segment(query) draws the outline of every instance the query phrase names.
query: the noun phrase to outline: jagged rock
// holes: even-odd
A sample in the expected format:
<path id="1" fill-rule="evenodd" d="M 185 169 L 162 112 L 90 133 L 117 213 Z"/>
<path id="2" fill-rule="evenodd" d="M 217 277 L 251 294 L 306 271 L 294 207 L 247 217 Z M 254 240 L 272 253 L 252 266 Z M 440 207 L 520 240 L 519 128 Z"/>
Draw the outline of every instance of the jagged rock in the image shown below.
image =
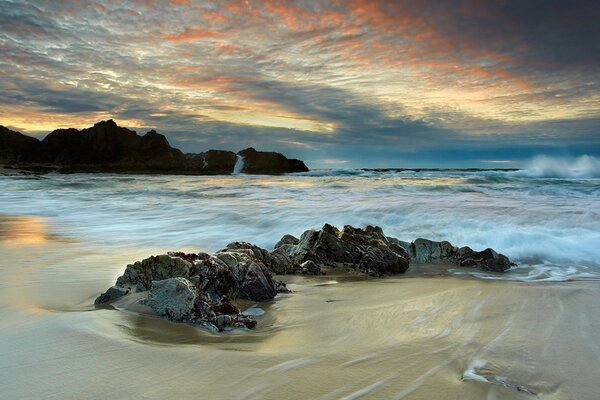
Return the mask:
<path id="1" fill-rule="evenodd" d="M 280 247 L 285 244 L 296 245 L 301 241 L 297 238 L 292 235 L 288 234 L 286 234 L 275 244 L 274 248 L 276 249 Z"/>
<path id="2" fill-rule="evenodd" d="M 513 265 L 507 257 L 489 248 L 478 253 L 467 246 L 459 248 L 446 241 L 437 242 L 421 238 L 409 243 L 385 236 L 380 227 L 368 226 L 363 229 L 346 226 L 341 231 L 327 223 L 322 229 L 305 231 L 299 239 L 289 235 L 284 236 L 273 253 L 247 242 L 234 242 L 212 255 L 201 252 L 196 254 L 179 252 L 150 257 L 127 266 L 123 275 L 118 278 L 116 284 L 98 297 L 94 303 L 99 304 L 112 301 L 131 293 L 150 290 L 146 303 L 158 314 L 172 321 L 190 323 L 215 332 L 238 327 L 254 328 L 256 323 L 252 316 L 242 314 L 231 300 L 244 299 L 255 301 L 267 301 L 273 299 L 277 293 L 290 293 L 284 282 L 272 280 L 272 272 L 285 273 L 320 274 L 322 265 L 359 267 L 364 273 L 374 276 L 403 273 L 407 270 L 411 259 L 419 263 L 450 263 L 464 267 L 472 267 L 490 271 L 504 272 Z"/>
<path id="3" fill-rule="evenodd" d="M 115 286 L 111 286 L 107 291 L 103 293 L 95 299 L 95 304 L 99 304 L 111 302 L 130 293 L 132 289 L 128 288 L 121 287 Z"/>
<path id="4" fill-rule="evenodd" d="M 313 275 L 319 275 L 321 274 L 321 270 L 320 266 L 313 261 L 312 260 L 308 260 L 306 261 L 300 265 L 300 273 L 304 274 Z"/>
<path id="5" fill-rule="evenodd" d="M 264 264 L 254 263 L 249 265 L 247 275 L 242 284 L 242 292 L 244 297 L 253 301 L 265 301 L 273 299 L 276 295 L 275 289 L 270 272 Z"/>
<path id="6" fill-rule="evenodd" d="M 372 271 L 376 276 L 388 273 L 404 273 L 408 267 L 410 258 L 405 250 L 398 243 L 388 240 L 379 227 L 368 226 L 363 230 L 346 225 L 342 231 L 326 223 L 321 230 L 309 230 L 304 232 L 297 243 L 287 238 L 282 239 L 276 251 L 284 252 L 293 261 L 301 264 L 310 261 L 315 263 L 335 266 L 338 263 L 348 263 L 357 265 L 366 272 Z"/>
<path id="7" fill-rule="evenodd" d="M 514 264 L 505 256 L 496 252 L 489 248 L 480 252 L 476 252 L 467 246 L 459 248 L 446 241 L 437 242 L 422 238 L 418 238 L 412 243 L 398 241 L 400 246 L 406 249 L 412 259 L 417 263 L 451 263 L 460 266 L 477 268 L 485 271 L 504 272 L 511 268 Z"/>
<path id="8" fill-rule="evenodd" d="M 117 279 L 116 286 L 135 286 L 138 291 L 148 290 L 153 282 L 176 277 L 189 278 L 192 266 L 190 262 L 186 261 L 179 257 L 172 257 L 168 255 L 161 255 L 150 257 L 141 261 L 128 265 L 123 275 Z"/>
<path id="9" fill-rule="evenodd" d="M 175 322 L 182 322 L 191 319 L 195 301 L 198 296 L 197 288 L 187 279 L 178 277 L 179 278 L 171 278 L 152 282 L 148 298 L 144 303 L 152 308 L 157 314 Z"/>
<path id="10" fill-rule="evenodd" d="M 42 173 L 54 171 L 64 173 L 91 172 L 161 173 L 205 175 L 232 174 L 238 156 L 232 151 L 212 150 L 196 154 L 184 154 L 178 149 L 171 147 L 166 137 L 152 130 L 141 136 L 134 131 L 117 125 L 113 120 L 97 122 L 93 127 L 80 130 L 72 128 L 66 129 L 58 129 L 50 133 L 41 141 L 0 126 L 0 163 L 16 164 L 15 168 L 22 167 Z M 244 173 L 276 174 L 309 171 L 301 160 L 287 159 L 283 154 L 260 152 L 250 148 L 239 153 L 244 155 Z"/>
<path id="11" fill-rule="evenodd" d="M 252 258 L 268 267 L 271 272 L 282 275 L 294 273 L 293 264 L 292 260 L 287 255 L 285 252 L 276 250 L 272 252 L 249 243 L 245 242 L 235 242 L 227 245 L 227 248 L 220 252 L 234 252 L 246 254 Z"/>
<path id="12" fill-rule="evenodd" d="M 459 249 L 463 251 L 458 256 L 458 265 L 465 267 L 474 267 L 482 270 L 498 272 L 505 272 L 516 264 L 510 262 L 510 260 L 505 255 L 499 254 L 491 248 L 488 248 L 480 252 L 476 252 L 467 247 Z"/>

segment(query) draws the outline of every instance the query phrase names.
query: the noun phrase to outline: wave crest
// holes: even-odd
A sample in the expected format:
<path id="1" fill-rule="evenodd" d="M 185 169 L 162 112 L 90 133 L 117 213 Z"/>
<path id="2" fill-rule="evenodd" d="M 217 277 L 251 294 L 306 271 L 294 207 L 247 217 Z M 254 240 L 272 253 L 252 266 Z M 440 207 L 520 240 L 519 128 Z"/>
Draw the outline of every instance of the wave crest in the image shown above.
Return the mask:
<path id="1" fill-rule="evenodd" d="M 583 155 L 577 158 L 559 157 L 552 157 L 544 155 L 540 155 L 533 158 L 528 164 L 524 170 L 519 172 L 527 177 L 546 178 L 600 178 L 600 158 L 587 155 Z"/>

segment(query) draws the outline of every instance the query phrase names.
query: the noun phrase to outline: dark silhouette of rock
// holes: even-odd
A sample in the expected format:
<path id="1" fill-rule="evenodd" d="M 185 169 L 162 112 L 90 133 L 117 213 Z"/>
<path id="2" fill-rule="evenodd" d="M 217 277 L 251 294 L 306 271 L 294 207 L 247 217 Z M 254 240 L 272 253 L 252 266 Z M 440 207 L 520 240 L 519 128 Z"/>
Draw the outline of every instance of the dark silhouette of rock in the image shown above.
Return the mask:
<path id="1" fill-rule="evenodd" d="M 186 168 L 191 172 L 200 172 L 207 175 L 218 174 L 231 174 L 234 168 L 237 158 L 235 153 L 230 151 L 216 150 L 209 150 L 206 152 L 193 154 L 185 154 L 186 162 Z"/>
<path id="2" fill-rule="evenodd" d="M 41 143 L 41 161 L 65 167 L 64 171 L 93 169 L 98 168 L 131 170 L 144 169 L 152 171 L 183 169 L 186 160 L 180 150 L 172 148 L 165 137 L 152 130 L 142 136 L 137 135 L 134 131 L 119 126 L 112 120 L 98 122 L 93 127 L 81 130 L 73 129 L 61 129 L 51 132 Z"/>
<path id="3" fill-rule="evenodd" d="M 241 172 L 252 174 L 278 174 L 298 172 L 305 172 L 310 171 L 301 160 L 293 159 L 289 159 L 279 153 L 271 152 L 262 152 L 258 151 L 253 148 L 248 148 L 239 152 L 238 155 L 242 156 L 244 164 Z"/>
<path id="4" fill-rule="evenodd" d="M 24 135 L 20 133 L 9 129 L 3 126 L 0 126 L 0 162 L 10 163 L 23 162 L 30 162 L 37 159 L 40 147 L 40 142 L 38 139 Z"/>
<path id="5" fill-rule="evenodd" d="M 11 164 L 15 163 L 20 167 L 43 172 L 50 170 L 63 173 L 84 172 L 159 173 L 210 175 L 233 173 L 238 156 L 232 151 L 211 150 L 196 154 L 184 154 L 178 149 L 171 147 L 166 137 L 152 130 L 141 136 L 134 131 L 119 126 L 112 120 L 98 122 L 92 127 L 81 130 L 72 128 L 54 130 L 41 141 L 0 126 L 0 162 Z M 278 174 L 308 170 L 302 161 L 289 159 L 278 153 L 268 153 L 258 152 L 253 149 L 244 150 L 247 157 L 242 173 Z"/>

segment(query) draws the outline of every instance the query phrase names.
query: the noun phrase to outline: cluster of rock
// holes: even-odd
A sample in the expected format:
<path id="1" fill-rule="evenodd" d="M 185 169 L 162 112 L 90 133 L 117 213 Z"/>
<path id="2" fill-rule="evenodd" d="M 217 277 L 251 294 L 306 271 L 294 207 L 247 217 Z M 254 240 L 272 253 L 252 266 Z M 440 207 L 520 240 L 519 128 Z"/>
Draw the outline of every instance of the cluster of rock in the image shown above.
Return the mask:
<path id="1" fill-rule="evenodd" d="M 513 265 L 506 256 L 497 253 L 490 248 L 478 253 L 467 247 L 458 248 L 447 242 L 437 242 L 423 239 L 407 242 L 385 236 L 380 227 L 368 226 L 363 229 L 346 226 L 341 230 L 327 223 L 321 230 L 306 230 L 299 239 L 287 234 L 277 243 L 273 252 L 245 242 L 234 242 L 214 254 L 200 253 L 196 254 L 174 253 L 150 257 L 127 266 L 123 275 L 118 278 L 116 284 L 96 299 L 95 304 L 110 302 L 132 293 L 148 292 L 147 299 L 143 302 L 157 314 L 171 321 L 191 323 L 215 331 L 239 327 L 252 328 L 257 324 L 253 317 L 242 314 L 232 301 L 243 299 L 259 302 L 272 300 L 277 293 L 289 292 L 284 283 L 273 279 L 273 274 L 300 274 L 321 275 L 324 267 L 352 269 L 371 276 L 380 276 L 407 272 L 411 261 L 421 264 L 432 263 L 449 263 L 460 266 L 477 268 L 488 271 L 505 272 Z"/>
<path id="2" fill-rule="evenodd" d="M 245 149 L 237 154 L 230 151 L 212 150 L 202 153 L 183 154 L 179 149 L 171 147 L 166 137 L 152 130 L 141 136 L 134 131 L 119 126 L 112 120 L 98 122 L 92 127 L 80 130 L 72 128 L 55 130 L 40 141 L 4 127 L 0 125 L 0 163 L 40 171 L 53 171 L 65 173 L 80 172 L 109 172 L 195 174 L 201 175 L 232 174 L 238 155 L 245 157 L 245 164 L 240 172 L 256 174 L 277 174 L 309 171 L 301 160 L 289 159 L 279 153 L 259 152 L 252 148 Z"/>
<path id="3" fill-rule="evenodd" d="M 245 299 L 253 301 L 265 301 L 272 300 L 278 291 L 286 291 L 285 284 L 273 281 L 271 272 L 262 259 L 253 252 L 252 246 L 244 243 L 237 247 L 233 243 L 226 249 L 210 255 L 205 253 L 192 254 L 180 253 L 173 253 L 151 257 L 127 266 L 123 275 L 118 278 L 116 284 L 98 297 L 94 303 L 98 304 L 110 302 L 128 294 L 148 291 L 148 299 L 144 302 L 158 314 L 172 321 L 193 323 L 214 330 L 222 330 L 227 327 L 254 327 L 255 323 L 252 317 L 243 315 L 231 301 L 235 299 Z"/>

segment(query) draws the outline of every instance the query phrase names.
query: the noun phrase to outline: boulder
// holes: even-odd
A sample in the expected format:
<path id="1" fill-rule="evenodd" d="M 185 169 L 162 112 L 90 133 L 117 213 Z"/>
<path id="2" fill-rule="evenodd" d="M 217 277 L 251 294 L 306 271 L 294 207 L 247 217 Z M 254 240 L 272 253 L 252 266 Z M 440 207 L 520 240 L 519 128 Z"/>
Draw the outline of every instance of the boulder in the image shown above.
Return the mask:
<path id="1" fill-rule="evenodd" d="M 94 303 L 97 304 L 108 303 L 113 301 L 130 293 L 132 289 L 117 286 L 113 286 L 96 298 Z"/>
<path id="2" fill-rule="evenodd" d="M 145 304 L 154 310 L 158 315 L 163 316 L 172 321 L 179 322 L 187 321 L 191 319 L 194 306 L 198 293 L 197 289 L 188 279 L 177 277 L 152 282 L 149 294 Z"/>
<path id="3" fill-rule="evenodd" d="M 127 266 L 123 275 L 117 279 L 116 285 L 123 287 L 129 286 L 131 287 L 135 286 L 138 291 L 148 290 L 153 282 L 176 277 L 189 278 L 192 268 L 192 264 L 188 261 L 186 261 L 179 257 L 174 257 L 167 255 L 161 255 L 157 256 L 152 256 L 141 261 L 136 262 Z"/>
<path id="4" fill-rule="evenodd" d="M 310 275 L 319 275 L 321 274 L 321 270 L 320 266 L 313 261 L 312 260 L 308 260 L 306 261 L 300 265 L 300 272 L 301 274 Z"/>
<path id="5" fill-rule="evenodd" d="M 244 165 L 241 172 L 252 174 L 280 174 L 298 172 L 305 172 L 310 171 L 301 160 L 286 158 L 283 154 L 272 152 L 264 152 L 258 151 L 253 148 L 248 148 L 237 153 L 243 158 Z"/>

